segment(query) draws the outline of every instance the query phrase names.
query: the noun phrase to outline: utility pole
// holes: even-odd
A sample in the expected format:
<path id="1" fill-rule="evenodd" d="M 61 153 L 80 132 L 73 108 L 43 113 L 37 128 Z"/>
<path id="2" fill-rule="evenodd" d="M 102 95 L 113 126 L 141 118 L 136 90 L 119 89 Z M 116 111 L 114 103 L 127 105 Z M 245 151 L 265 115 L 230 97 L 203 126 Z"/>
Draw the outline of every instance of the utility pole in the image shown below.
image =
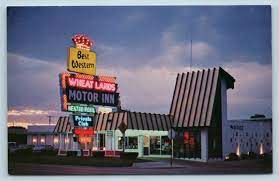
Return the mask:
<path id="1" fill-rule="evenodd" d="M 53 117 L 49 115 L 48 117 L 49 119 L 49 126 L 51 123 L 51 117 Z"/>
<path id="2" fill-rule="evenodd" d="M 192 61 L 192 38 L 191 36 L 190 47 L 190 71 L 191 73 Z"/>

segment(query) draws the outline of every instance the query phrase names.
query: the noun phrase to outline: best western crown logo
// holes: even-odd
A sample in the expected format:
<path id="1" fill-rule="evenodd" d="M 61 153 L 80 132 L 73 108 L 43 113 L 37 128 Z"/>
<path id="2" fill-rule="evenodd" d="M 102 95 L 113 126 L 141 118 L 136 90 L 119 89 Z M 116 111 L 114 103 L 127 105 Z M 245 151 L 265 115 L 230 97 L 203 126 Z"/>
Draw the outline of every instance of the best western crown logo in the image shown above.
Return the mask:
<path id="1" fill-rule="evenodd" d="M 87 50 L 90 50 L 91 48 L 94 44 L 94 42 L 87 37 L 87 36 L 79 34 L 78 34 L 73 37 L 72 38 L 73 41 L 76 46 L 76 48 Z"/>
<path id="2" fill-rule="evenodd" d="M 74 47 L 69 48 L 68 62 L 67 67 L 69 71 L 86 74 L 91 75 L 95 75 L 96 73 L 96 53 L 92 51 L 90 51 L 92 46 L 94 45 L 94 42 L 84 35 L 78 34 L 79 35 L 75 35 L 72 39 L 75 45 L 75 49 Z"/>

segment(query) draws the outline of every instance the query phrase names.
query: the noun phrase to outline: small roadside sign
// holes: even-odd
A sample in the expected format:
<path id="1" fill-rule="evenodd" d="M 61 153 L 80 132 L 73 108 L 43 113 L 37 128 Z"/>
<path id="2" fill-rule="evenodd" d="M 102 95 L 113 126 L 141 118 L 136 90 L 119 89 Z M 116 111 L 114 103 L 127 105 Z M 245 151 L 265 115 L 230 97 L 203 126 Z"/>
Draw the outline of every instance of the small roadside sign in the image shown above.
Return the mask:
<path id="1" fill-rule="evenodd" d="M 172 129 L 171 128 L 168 132 L 168 138 L 170 139 L 174 139 L 175 137 L 175 131 Z"/>
<path id="2" fill-rule="evenodd" d="M 123 121 L 118 127 L 118 129 L 122 132 L 120 133 L 124 134 L 127 128 L 127 126 Z"/>

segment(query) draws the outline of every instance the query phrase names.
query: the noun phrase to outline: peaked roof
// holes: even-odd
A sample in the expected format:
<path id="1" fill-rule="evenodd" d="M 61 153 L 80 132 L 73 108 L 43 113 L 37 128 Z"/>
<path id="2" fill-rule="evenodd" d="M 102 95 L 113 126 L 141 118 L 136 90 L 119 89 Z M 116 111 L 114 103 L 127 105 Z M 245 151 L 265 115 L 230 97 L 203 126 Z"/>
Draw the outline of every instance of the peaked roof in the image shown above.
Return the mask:
<path id="1" fill-rule="evenodd" d="M 206 126 L 210 126 L 212 117 L 218 82 L 222 79 L 226 80 L 227 88 L 234 88 L 235 79 L 224 70 L 220 67 L 211 69 L 194 71 L 180 74 L 177 75 L 176 82 L 171 105 L 170 111 L 170 115 L 173 116 L 173 127 L 191 127 Z"/>
<path id="2" fill-rule="evenodd" d="M 161 114 L 150 113 L 132 112 L 129 111 L 125 112 L 119 112 L 103 113 L 99 113 L 94 115 L 96 120 L 94 129 L 97 131 L 104 130 L 117 130 L 119 126 L 123 121 L 128 127 L 127 129 L 140 130 L 166 131 L 170 130 L 171 124 L 171 119 L 169 115 Z M 60 117 L 55 127 L 53 132 L 56 133 L 62 133 L 71 132 L 73 127 L 73 125 L 70 121 L 69 116 L 64 116 L 66 117 Z"/>
<path id="3" fill-rule="evenodd" d="M 73 124 L 72 126 L 69 120 L 69 117 L 67 116 L 63 116 L 65 117 L 59 117 L 59 118 L 53 131 L 53 133 L 62 133 L 71 132 L 73 127 Z"/>

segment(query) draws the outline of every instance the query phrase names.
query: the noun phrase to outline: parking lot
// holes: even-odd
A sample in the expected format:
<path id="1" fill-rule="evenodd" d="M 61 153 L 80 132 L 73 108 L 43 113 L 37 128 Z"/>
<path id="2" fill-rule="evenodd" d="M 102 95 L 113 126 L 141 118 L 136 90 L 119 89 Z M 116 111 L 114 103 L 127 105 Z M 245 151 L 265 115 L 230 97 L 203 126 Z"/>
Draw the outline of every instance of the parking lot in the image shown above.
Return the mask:
<path id="1" fill-rule="evenodd" d="M 166 175 L 203 174 L 268 174 L 272 173 L 272 164 L 265 162 L 261 160 L 252 160 L 230 161 L 211 161 L 207 163 L 198 162 L 181 160 L 174 160 L 172 168 L 170 165 L 169 160 L 165 159 L 159 160 L 157 159 L 151 162 L 142 162 L 136 163 L 131 167 L 104 167 L 82 166 L 63 165 L 59 165 L 24 163 L 9 163 L 9 174 L 14 175 L 147 175 Z"/>

